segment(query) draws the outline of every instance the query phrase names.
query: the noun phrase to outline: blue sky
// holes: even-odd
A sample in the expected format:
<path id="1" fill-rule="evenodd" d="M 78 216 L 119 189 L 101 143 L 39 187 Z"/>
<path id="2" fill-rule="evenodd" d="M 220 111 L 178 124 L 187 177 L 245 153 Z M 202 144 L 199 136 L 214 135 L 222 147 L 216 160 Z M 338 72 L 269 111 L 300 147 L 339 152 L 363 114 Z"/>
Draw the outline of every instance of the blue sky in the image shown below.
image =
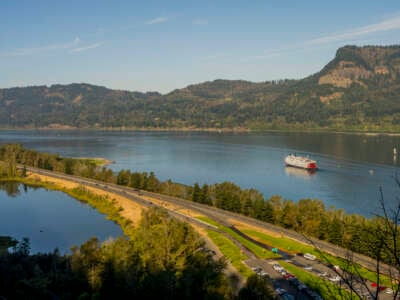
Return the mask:
<path id="1" fill-rule="evenodd" d="M 400 0 L 306 1 L 269 1 L 238 1 L 232 0 L 170 1 L 113 1 L 1 0 L 0 5 L 0 88 L 16 86 L 63 84 L 83 82 L 101 85 L 117 89 L 167 92 L 195 83 L 217 79 L 242 79 L 256 82 L 284 78 L 302 78 L 318 71 L 333 58 L 337 49 L 344 45 L 387 45 L 400 43 Z"/>

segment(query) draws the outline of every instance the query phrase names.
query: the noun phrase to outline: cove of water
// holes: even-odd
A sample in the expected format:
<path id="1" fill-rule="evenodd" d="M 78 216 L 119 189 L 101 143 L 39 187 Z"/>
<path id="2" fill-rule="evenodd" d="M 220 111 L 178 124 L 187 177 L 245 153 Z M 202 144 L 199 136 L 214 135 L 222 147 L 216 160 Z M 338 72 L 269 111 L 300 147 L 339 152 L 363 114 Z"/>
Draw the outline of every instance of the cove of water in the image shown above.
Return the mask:
<path id="1" fill-rule="evenodd" d="M 123 234 L 121 228 L 115 223 L 109 220 L 106 220 L 105 215 L 100 214 L 98 211 L 84 203 L 80 202 L 61 192 L 55 191 L 49 191 L 42 188 L 37 189 L 14 183 L 2 183 L 0 193 L 0 236 L 10 236 L 20 241 L 25 237 L 30 239 L 31 253 L 46 252 L 51 252 L 57 247 L 61 253 L 67 253 L 72 245 L 79 246 L 90 238 L 94 236 L 103 241 L 111 237 L 117 237 Z"/>

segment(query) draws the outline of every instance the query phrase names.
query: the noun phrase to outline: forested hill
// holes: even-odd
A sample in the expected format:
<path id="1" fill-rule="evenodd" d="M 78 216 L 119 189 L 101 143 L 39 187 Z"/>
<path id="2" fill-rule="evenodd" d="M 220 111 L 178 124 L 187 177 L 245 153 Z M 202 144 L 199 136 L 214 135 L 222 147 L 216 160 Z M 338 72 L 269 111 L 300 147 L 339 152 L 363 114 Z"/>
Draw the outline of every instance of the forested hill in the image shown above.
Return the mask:
<path id="1" fill-rule="evenodd" d="M 216 80 L 189 86 L 164 95 L 156 92 L 145 93 L 115 90 L 87 84 L 76 84 L 0 89 L 0 128 L 74 127 L 79 128 L 185 128 L 193 129 L 200 128 L 285 129 L 306 129 L 319 128 L 343 130 L 375 130 L 400 131 L 400 46 L 345 46 L 338 50 L 335 57 L 319 72 L 301 80 L 284 80 L 256 83 L 245 81 Z"/>

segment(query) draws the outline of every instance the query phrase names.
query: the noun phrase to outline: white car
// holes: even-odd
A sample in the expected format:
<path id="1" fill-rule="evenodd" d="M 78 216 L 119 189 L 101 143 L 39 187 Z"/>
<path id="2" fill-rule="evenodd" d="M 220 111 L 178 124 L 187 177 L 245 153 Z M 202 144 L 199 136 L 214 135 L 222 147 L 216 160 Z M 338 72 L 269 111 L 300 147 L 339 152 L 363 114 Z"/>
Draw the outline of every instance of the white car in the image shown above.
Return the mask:
<path id="1" fill-rule="evenodd" d="M 278 288 L 275 290 L 277 294 L 281 295 L 286 293 L 288 292 L 284 289 L 282 288 Z"/>
<path id="2" fill-rule="evenodd" d="M 274 264 L 273 267 L 274 270 L 278 272 L 282 271 L 283 269 L 283 267 L 278 264 Z"/>
<path id="3" fill-rule="evenodd" d="M 394 292 L 391 288 L 387 288 L 385 291 L 386 294 L 393 294 Z"/>
<path id="4" fill-rule="evenodd" d="M 313 267 L 309 265 L 307 266 L 305 266 L 304 269 L 310 271 L 314 268 Z"/>
<path id="5" fill-rule="evenodd" d="M 329 280 L 333 282 L 337 282 L 341 280 L 340 276 L 336 275 L 338 276 L 330 277 Z"/>

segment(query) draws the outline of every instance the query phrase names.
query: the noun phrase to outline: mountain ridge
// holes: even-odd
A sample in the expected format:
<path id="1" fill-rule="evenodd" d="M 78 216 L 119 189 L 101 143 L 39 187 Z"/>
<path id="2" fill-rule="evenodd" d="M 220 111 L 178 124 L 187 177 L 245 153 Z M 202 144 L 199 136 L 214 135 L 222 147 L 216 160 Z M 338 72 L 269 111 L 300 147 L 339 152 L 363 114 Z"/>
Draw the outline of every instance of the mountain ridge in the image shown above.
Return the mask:
<path id="1" fill-rule="evenodd" d="M 240 128 L 253 130 L 276 129 L 326 129 L 331 130 L 400 131 L 400 45 L 392 46 L 345 46 L 338 49 L 334 58 L 318 72 L 302 79 L 293 80 L 289 79 L 257 82 L 218 79 L 190 85 L 164 94 L 156 92 L 139 92 L 124 90 L 117 90 L 85 83 L 60 84 L 0 89 L 0 128 L 32 128 L 51 127 L 55 124 L 75 128 L 184 128 L 203 129 Z"/>

